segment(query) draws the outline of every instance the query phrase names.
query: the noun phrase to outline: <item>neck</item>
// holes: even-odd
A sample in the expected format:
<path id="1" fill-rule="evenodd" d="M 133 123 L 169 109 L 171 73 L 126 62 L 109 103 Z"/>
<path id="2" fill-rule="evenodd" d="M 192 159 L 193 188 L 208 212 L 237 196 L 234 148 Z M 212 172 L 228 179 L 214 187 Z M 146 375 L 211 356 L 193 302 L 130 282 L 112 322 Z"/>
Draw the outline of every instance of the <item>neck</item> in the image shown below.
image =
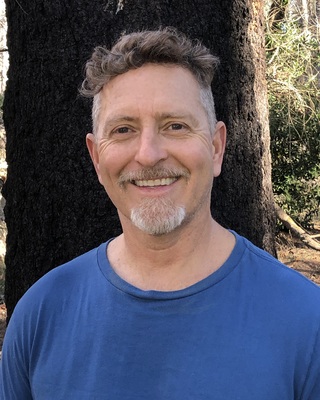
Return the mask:
<path id="1" fill-rule="evenodd" d="M 182 226 L 169 234 L 158 236 L 154 236 L 146 234 L 131 225 L 127 226 L 122 220 L 124 233 L 109 244 L 108 251 L 108 256 L 111 264 L 117 274 L 131 284 L 144 290 L 154 290 L 169 291 L 183 289 L 207 277 L 221 266 L 229 256 L 235 243 L 233 235 L 218 224 L 209 216 L 201 221 L 197 220 L 197 225 L 191 223 L 186 226 Z"/>

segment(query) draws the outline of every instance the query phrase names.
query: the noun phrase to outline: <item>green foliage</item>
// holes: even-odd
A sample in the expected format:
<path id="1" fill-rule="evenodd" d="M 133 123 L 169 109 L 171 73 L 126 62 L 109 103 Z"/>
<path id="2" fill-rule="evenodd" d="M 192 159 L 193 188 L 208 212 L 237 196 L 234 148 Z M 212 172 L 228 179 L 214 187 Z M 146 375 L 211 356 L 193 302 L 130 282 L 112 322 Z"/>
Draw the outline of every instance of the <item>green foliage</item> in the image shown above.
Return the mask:
<path id="1" fill-rule="evenodd" d="M 320 203 L 320 71 L 320 55 L 319 44 L 312 29 L 301 28 L 300 21 L 284 18 L 280 20 L 273 20 L 272 26 L 268 26 L 266 39 L 267 55 L 267 74 L 269 94 L 271 146 L 273 165 L 273 184 L 277 202 L 298 222 L 307 227 L 311 224 L 313 218 L 319 213 Z"/>

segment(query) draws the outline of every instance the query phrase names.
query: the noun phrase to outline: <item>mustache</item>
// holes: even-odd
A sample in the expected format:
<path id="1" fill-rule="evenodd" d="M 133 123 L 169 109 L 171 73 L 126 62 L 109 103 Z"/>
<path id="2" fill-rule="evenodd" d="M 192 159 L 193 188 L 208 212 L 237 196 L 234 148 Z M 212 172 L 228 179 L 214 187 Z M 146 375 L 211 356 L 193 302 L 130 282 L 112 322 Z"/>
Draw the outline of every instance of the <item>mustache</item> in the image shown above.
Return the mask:
<path id="1" fill-rule="evenodd" d="M 145 168 L 140 170 L 134 171 L 122 172 L 119 177 L 118 182 L 120 186 L 124 185 L 126 183 L 137 180 L 152 180 L 164 178 L 177 178 L 184 177 L 188 179 L 190 177 L 190 173 L 187 169 L 183 168 L 178 168 L 156 167 L 149 168 Z"/>

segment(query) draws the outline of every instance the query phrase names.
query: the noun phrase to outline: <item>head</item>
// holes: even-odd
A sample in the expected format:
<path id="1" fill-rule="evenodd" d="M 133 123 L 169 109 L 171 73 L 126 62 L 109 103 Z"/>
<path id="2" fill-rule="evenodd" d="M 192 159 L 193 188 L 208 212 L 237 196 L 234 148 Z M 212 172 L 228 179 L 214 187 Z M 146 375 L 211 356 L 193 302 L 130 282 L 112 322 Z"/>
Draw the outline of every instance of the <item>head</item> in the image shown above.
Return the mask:
<path id="1" fill-rule="evenodd" d="M 94 97 L 93 116 L 94 134 L 87 134 L 87 145 L 99 179 L 118 210 L 122 226 L 133 226 L 148 234 L 155 235 L 167 234 L 195 219 L 196 214 L 206 221 L 210 214 L 210 195 L 213 178 L 220 173 L 225 143 L 225 125 L 221 122 L 216 122 L 213 99 L 210 86 L 217 61 L 198 41 L 193 42 L 170 28 L 158 31 L 135 33 L 122 37 L 110 51 L 101 47 L 97 48 L 87 64 L 87 76 L 82 88 L 83 95 Z"/>
<path id="2" fill-rule="evenodd" d="M 151 63 L 156 64 L 169 64 L 183 67 L 191 72 L 200 86 L 200 100 L 207 114 L 209 125 L 212 132 L 216 122 L 216 117 L 213 97 L 211 90 L 211 84 L 215 70 L 219 62 L 218 58 L 214 56 L 197 40 L 192 41 L 183 34 L 172 28 L 166 28 L 156 31 L 145 31 L 128 34 L 120 38 L 110 50 L 104 47 L 97 47 L 94 52 L 91 58 L 86 65 L 86 77 L 82 85 L 81 90 L 82 95 L 93 98 L 92 118 L 93 122 L 93 133 L 96 134 L 98 129 L 98 121 L 101 104 L 100 91 L 112 79 L 131 70 L 139 68 L 145 64 Z"/>

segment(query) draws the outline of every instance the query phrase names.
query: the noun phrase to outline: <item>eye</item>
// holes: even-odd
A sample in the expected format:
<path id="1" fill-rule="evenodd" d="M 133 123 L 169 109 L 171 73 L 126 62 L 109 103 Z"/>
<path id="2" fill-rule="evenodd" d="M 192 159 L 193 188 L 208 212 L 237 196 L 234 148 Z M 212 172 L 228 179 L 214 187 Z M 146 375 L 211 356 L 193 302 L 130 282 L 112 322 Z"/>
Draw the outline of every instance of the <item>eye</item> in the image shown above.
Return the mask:
<path id="1" fill-rule="evenodd" d="M 113 132 L 114 133 L 122 134 L 129 133 L 130 130 L 131 132 L 131 129 L 127 127 L 123 126 L 125 127 L 120 127 L 116 128 Z"/>
<path id="2" fill-rule="evenodd" d="M 174 123 L 170 125 L 169 128 L 169 129 L 174 130 L 181 130 L 185 128 L 184 125 L 183 125 L 179 123 Z"/>

